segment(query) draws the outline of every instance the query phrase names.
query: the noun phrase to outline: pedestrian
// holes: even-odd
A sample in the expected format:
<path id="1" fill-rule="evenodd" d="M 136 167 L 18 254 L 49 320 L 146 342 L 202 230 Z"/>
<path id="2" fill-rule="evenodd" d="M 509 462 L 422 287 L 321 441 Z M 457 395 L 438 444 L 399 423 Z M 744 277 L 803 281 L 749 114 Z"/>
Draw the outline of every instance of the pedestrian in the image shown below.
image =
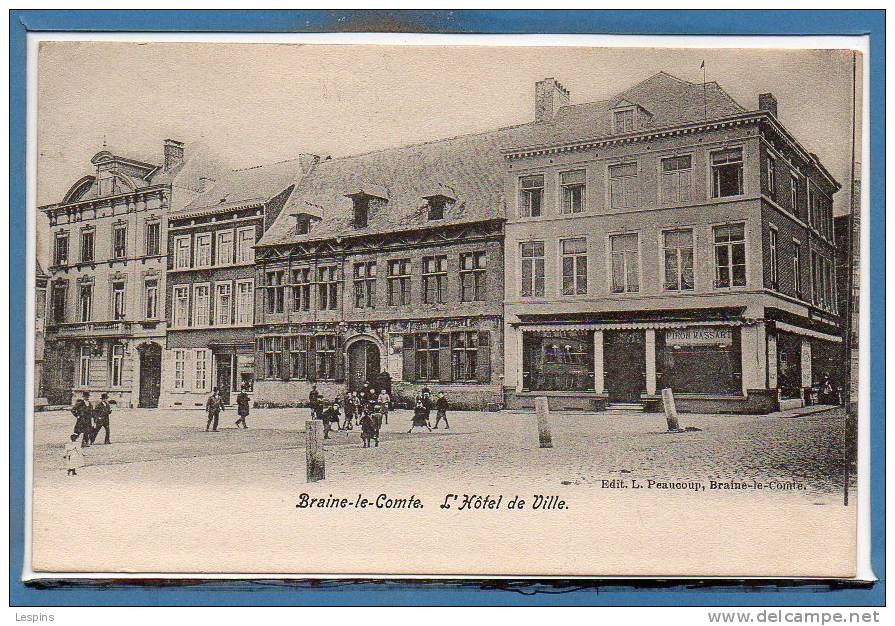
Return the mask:
<path id="1" fill-rule="evenodd" d="M 110 416 L 112 409 L 111 405 L 108 400 L 108 393 L 102 393 L 100 401 L 93 410 L 95 424 L 91 434 L 91 439 L 90 443 L 94 444 L 101 428 L 105 430 L 104 446 L 110 444 Z"/>
<path id="2" fill-rule="evenodd" d="M 206 403 L 206 409 L 208 416 L 206 428 L 206 433 L 211 428 L 214 432 L 218 432 L 219 417 L 223 407 L 223 402 L 218 388 L 214 387 L 212 395 L 208 399 Z"/>
<path id="3" fill-rule="evenodd" d="M 334 401 L 322 414 L 322 419 L 324 426 L 324 439 L 329 439 L 329 434 L 332 429 L 332 423 L 335 422 L 338 428 L 340 414 L 338 403 Z"/>
<path id="4" fill-rule="evenodd" d="M 247 393 L 247 385 L 244 384 L 236 398 L 238 419 L 235 423 L 238 428 L 241 423 L 244 429 L 248 429 L 247 423 L 246 419 L 250 412 L 250 399 Z"/>
<path id="5" fill-rule="evenodd" d="M 93 429 L 92 422 L 92 414 L 93 408 L 89 399 L 90 395 L 89 392 L 84 392 L 82 398 L 77 399 L 71 410 L 76 419 L 74 430 L 75 435 L 82 436 L 81 447 L 89 447 Z"/>
<path id="6" fill-rule="evenodd" d="M 406 432 L 411 433 L 414 427 L 426 427 L 431 432 L 431 428 L 428 423 L 427 410 L 421 393 L 417 398 L 414 410 L 411 428 Z"/>
<path id="7" fill-rule="evenodd" d="M 352 392 L 348 391 L 345 395 L 344 400 L 344 419 L 342 428 L 345 430 L 353 430 L 353 421 L 355 418 L 355 408 L 352 399 Z"/>
<path id="8" fill-rule="evenodd" d="M 78 434 L 71 434 L 68 441 L 64 445 L 63 459 L 64 465 L 67 471 L 67 475 L 77 475 L 76 469 L 82 467 L 86 464 L 81 447 L 78 443 Z"/>
<path id="9" fill-rule="evenodd" d="M 427 425 L 431 425 L 430 419 L 430 415 L 432 407 L 433 402 L 432 401 L 431 392 L 428 387 L 424 387 L 421 393 L 424 409 L 425 417 Z"/>
<path id="10" fill-rule="evenodd" d="M 374 437 L 376 448 L 379 444 L 380 432 L 384 417 L 384 406 L 377 402 L 374 406 L 371 416 L 374 428 Z"/>
<path id="11" fill-rule="evenodd" d="M 441 421 L 443 419 L 445 423 L 445 429 L 450 429 L 447 417 L 448 402 L 443 392 L 439 392 L 435 401 L 436 417 L 436 421 L 434 429 L 438 429 Z"/>
<path id="12" fill-rule="evenodd" d="M 372 404 L 375 398 L 374 393 L 371 386 L 369 382 L 365 382 L 363 385 L 359 394 L 360 396 L 360 401 L 366 410 L 368 413 L 372 407 Z"/>
<path id="13" fill-rule="evenodd" d="M 370 443 L 375 435 L 375 427 L 373 418 L 370 414 L 365 412 L 360 419 L 361 435 L 363 443 L 362 447 L 366 448 L 370 447 Z M 378 439 L 376 444 L 378 447 Z"/>
<path id="14" fill-rule="evenodd" d="M 388 411 L 389 413 L 391 399 L 386 389 L 383 387 L 380 391 L 377 400 L 377 404 L 380 404 L 383 421 L 386 425 L 388 422 Z"/>
<path id="15" fill-rule="evenodd" d="M 322 407 L 322 397 L 320 393 L 317 389 L 316 385 L 312 385 L 312 387 L 308 397 L 308 405 L 312 412 L 312 417 L 315 419 L 321 419 Z"/>

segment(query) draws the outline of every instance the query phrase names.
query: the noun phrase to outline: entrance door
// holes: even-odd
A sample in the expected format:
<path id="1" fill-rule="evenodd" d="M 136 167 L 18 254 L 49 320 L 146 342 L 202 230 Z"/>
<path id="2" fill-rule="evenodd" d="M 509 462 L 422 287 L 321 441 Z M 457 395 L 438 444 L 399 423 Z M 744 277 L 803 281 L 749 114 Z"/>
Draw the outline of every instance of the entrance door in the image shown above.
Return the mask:
<path id="1" fill-rule="evenodd" d="M 154 343 L 141 345 L 139 349 L 140 363 L 140 381 L 138 405 L 141 408 L 157 408 L 160 393 L 161 373 L 161 347 Z"/>
<path id="2" fill-rule="evenodd" d="M 348 380 L 349 390 L 359 390 L 362 385 L 380 372 L 380 352 L 378 348 L 371 340 L 361 340 L 352 344 L 348 349 L 349 373 Z"/>
<path id="3" fill-rule="evenodd" d="M 218 354 L 216 357 L 216 384 L 223 402 L 226 405 L 230 404 L 230 393 L 232 389 L 233 367 L 233 354 Z"/>
<path id="4" fill-rule="evenodd" d="M 626 330 L 624 331 L 609 331 L 605 332 L 604 359 L 605 383 L 610 402 L 640 402 L 640 396 L 645 390 L 645 337 L 643 331 Z"/>

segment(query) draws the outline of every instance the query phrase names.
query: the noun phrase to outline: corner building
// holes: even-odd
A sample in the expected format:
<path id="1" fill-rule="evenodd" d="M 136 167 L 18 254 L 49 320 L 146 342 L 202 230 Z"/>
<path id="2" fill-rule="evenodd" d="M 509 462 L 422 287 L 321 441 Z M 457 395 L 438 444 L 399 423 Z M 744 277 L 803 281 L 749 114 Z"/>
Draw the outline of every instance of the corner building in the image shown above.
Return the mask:
<path id="1" fill-rule="evenodd" d="M 819 161 L 780 124 L 775 97 L 761 93 L 757 109 L 742 108 L 717 83 L 691 83 L 660 73 L 604 102 L 570 105 L 568 92 L 552 78 L 536 84 L 536 123 L 525 127 L 515 144 L 504 148 L 505 196 L 510 199 L 505 228 L 505 404 L 511 407 L 533 406 L 535 396 L 549 395 L 553 407 L 661 409 L 661 389 L 672 388 L 680 411 L 765 413 L 811 401 L 811 387 L 827 373 L 830 353 L 839 349 L 841 330 L 836 291 L 832 196 L 840 187 Z"/>

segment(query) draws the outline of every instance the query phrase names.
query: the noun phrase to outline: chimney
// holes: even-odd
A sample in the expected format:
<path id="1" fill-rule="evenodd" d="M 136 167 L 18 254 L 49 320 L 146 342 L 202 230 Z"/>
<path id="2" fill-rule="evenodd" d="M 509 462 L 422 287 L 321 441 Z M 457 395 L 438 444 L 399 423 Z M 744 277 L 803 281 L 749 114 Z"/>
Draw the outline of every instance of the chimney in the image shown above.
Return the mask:
<path id="1" fill-rule="evenodd" d="M 778 114 L 778 105 L 777 100 L 772 93 L 761 93 L 758 97 L 758 109 L 768 112 L 776 118 Z"/>
<path id="2" fill-rule="evenodd" d="M 559 109 L 564 106 L 569 105 L 570 101 L 569 91 L 562 86 L 562 85 L 552 77 L 536 82 L 535 87 L 535 122 L 545 122 L 551 120 Z"/>
<path id="3" fill-rule="evenodd" d="M 164 171 L 169 171 L 181 164 L 184 159 L 184 145 L 182 142 L 171 139 L 165 139 L 163 144 L 164 164 Z"/>

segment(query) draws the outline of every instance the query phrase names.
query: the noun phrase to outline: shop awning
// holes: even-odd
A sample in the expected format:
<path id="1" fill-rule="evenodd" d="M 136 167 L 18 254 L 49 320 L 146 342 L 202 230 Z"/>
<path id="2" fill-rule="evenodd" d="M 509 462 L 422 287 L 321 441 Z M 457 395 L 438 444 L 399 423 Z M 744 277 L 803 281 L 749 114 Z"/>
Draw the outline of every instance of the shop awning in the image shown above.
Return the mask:
<path id="1" fill-rule="evenodd" d="M 783 322 L 777 321 L 776 324 L 776 328 L 781 331 L 837 343 L 840 343 L 844 340 L 839 336 L 803 328 Z"/>
<path id="2" fill-rule="evenodd" d="M 751 322 L 744 320 L 689 321 L 655 321 L 633 322 L 602 322 L 566 324 L 562 323 L 544 324 L 519 324 L 519 329 L 524 332 L 529 332 L 567 330 L 630 330 L 653 329 L 667 329 L 686 328 L 698 326 L 712 326 L 735 327 L 746 325 Z M 758 319 L 753 323 L 759 323 Z"/>

